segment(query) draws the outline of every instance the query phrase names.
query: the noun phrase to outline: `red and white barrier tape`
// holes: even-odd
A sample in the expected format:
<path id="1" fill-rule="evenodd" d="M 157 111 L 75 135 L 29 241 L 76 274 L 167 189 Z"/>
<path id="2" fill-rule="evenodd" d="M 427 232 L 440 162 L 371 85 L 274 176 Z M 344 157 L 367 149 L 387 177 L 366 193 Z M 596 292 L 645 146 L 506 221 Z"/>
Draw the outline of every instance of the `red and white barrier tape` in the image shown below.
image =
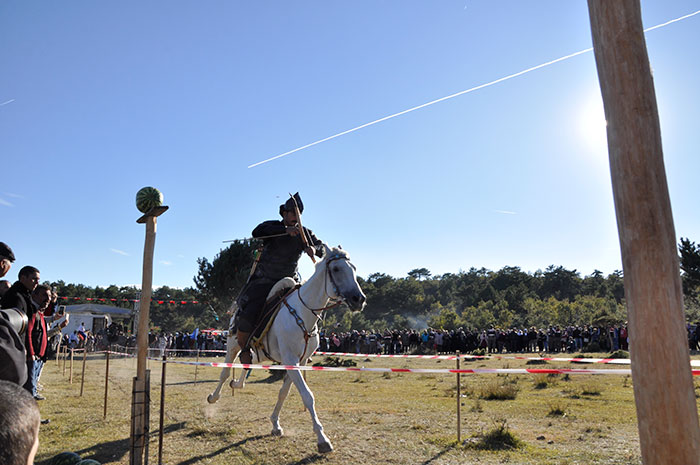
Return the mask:
<path id="1" fill-rule="evenodd" d="M 356 372 L 406 373 L 429 374 L 496 374 L 500 373 L 507 374 L 577 374 L 600 375 L 604 374 L 625 375 L 631 375 L 631 370 L 627 369 L 527 369 L 507 368 L 451 369 L 421 369 L 365 367 L 335 367 L 313 366 L 271 365 L 207 362 L 195 362 L 175 360 L 166 360 L 165 363 L 222 368 L 257 369 L 274 370 L 321 371 L 332 371 L 339 372 L 343 371 Z M 134 358 L 133 354 L 110 351 L 111 354 L 121 355 Z M 149 357 L 150 361 L 163 362 L 160 358 Z M 700 376 L 700 370 L 692 370 L 693 376 Z"/>
<path id="2" fill-rule="evenodd" d="M 218 368 L 231 368 L 277 370 L 320 371 L 333 371 L 338 372 L 345 371 L 354 372 L 407 373 L 430 374 L 451 374 L 455 373 L 468 374 L 491 374 L 498 373 L 521 374 L 605 374 L 630 375 L 632 370 L 624 369 L 508 369 L 423 369 L 359 367 L 336 367 L 314 366 L 274 365 L 244 364 L 237 363 L 193 362 L 171 360 L 166 360 L 167 363 L 190 365 L 208 366 Z M 700 370 L 694 370 L 694 374 L 700 375 Z M 151 359 L 156 361 L 159 359 Z"/>
<path id="3" fill-rule="evenodd" d="M 460 356 L 460 359 L 487 359 L 491 358 L 498 359 L 529 360 L 538 360 L 560 362 L 589 363 L 631 365 L 631 359 L 590 358 L 543 357 L 508 356 L 496 355 L 487 355 L 481 356 L 477 355 L 465 354 Z M 395 355 L 375 354 L 362 354 L 338 352 L 315 352 L 315 355 L 361 357 L 392 358 L 412 358 L 431 359 L 454 360 L 458 359 L 456 355 L 413 355 L 399 354 Z M 691 360 L 691 366 L 696 367 L 700 367 L 700 360 Z"/>
<path id="4" fill-rule="evenodd" d="M 64 300 L 77 301 L 81 301 L 81 300 L 93 302 L 127 302 L 131 303 L 140 302 L 140 299 L 110 298 L 100 298 L 78 297 L 71 297 L 59 296 L 58 299 Z M 203 302 L 195 300 L 184 300 L 180 301 L 172 300 L 163 300 L 151 299 L 151 304 L 177 304 L 181 305 L 192 304 L 198 304 Z"/>

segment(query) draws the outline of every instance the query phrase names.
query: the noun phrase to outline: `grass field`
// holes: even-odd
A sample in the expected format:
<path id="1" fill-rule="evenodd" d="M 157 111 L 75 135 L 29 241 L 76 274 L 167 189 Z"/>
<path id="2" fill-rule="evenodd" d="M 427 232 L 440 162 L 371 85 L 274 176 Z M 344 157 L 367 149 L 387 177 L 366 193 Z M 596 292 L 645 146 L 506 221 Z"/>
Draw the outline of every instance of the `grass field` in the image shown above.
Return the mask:
<path id="1" fill-rule="evenodd" d="M 168 364 L 163 462 L 169 464 L 462 464 L 469 463 L 492 464 L 630 464 L 641 463 L 631 377 L 615 375 L 462 375 L 462 444 L 457 443 L 456 375 L 399 373 L 309 372 L 306 379 L 316 398 L 316 409 L 335 450 L 328 454 L 318 454 L 310 419 L 294 386 L 280 415 L 285 437 L 272 437 L 269 419 L 282 381 L 272 381 L 269 371 L 255 370 L 244 389 L 234 393 L 226 386 L 218 403 L 211 405 L 205 401 L 218 379 L 220 369 L 199 367 L 197 384 L 194 380 L 195 366 Z M 132 378 L 135 374 L 135 359 L 111 359 L 107 420 L 103 420 L 105 362 L 103 354 L 88 357 L 83 394 L 80 398 L 81 359 L 75 361 L 72 385 L 62 367 L 49 361 L 42 376 L 46 400 L 40 402 L 41 415 L 51 423 L 42 426 L 36 464 L 41 465 L 60 451 L 72 451 L 105 464 L 128 464 Z M 161 363 L 150 362 L 151 382 L 150 463 L 157 464 Z M 357 359 L 358 366 L 408 368 L 454 368 L 454 362 L 417 359 Z M 461 361 L 464 368 L 526 368 L 526 361 L 514 360 Z M 580 364 L 551 362 L 528 368 L 582 368 Z M 695 379 L 696 397 L 700 394 L 700 380 Z"/>

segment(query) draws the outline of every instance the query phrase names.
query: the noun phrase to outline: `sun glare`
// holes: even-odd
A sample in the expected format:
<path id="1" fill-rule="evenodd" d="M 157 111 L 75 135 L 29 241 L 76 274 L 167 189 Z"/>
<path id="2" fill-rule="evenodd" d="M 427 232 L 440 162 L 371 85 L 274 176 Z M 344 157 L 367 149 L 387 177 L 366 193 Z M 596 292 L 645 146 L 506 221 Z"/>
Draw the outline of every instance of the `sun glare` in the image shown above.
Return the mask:
<path id="1" fill-rule="evenodd" d="M 591 152 L 605 156 L 607 155 L 606 123 L 605 119 L 602 99 L 599 92 L 598 91 L 590 93 L 588 98 L 579 105 L 578 122 L 577 126 L 579 135 L 584 144 Z"/>

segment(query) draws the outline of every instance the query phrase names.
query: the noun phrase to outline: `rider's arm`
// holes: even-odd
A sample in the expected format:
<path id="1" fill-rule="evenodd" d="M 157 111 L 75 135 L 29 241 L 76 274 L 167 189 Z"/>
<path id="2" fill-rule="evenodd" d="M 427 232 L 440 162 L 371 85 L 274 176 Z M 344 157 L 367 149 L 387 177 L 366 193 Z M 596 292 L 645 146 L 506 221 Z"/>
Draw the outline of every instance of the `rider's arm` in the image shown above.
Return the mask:
<path id="1" fill-rule="evenodd" d="M 323 245 L 322 241 L 317 238 L 309 228 L 303 227 L 306 233 L 306 237 L 308 238 L 310 246 L 315 249 L 315 255 L 319 257 L 323 257 Z"/>
<path id="2" fill-rule="evenodd" d="M 287 231 L 282 221 L 269 220 L 271 221 L 266 221 L 260 224 L 253 230 L 252 235 L 255 238 L 279 234 L 283 234 Z"/>

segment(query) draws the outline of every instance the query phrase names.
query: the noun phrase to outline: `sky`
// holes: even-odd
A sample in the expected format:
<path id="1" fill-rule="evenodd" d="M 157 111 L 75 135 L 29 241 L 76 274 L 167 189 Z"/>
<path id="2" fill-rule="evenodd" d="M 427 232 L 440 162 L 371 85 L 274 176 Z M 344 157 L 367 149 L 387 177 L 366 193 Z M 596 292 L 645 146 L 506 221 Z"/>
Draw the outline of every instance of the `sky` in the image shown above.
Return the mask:
<path id="1" fill-rule="evenodd" d="M 597 269 L 606 274 L 622 269 L 607 155 L 603 109 L 592 51 L 510 79 L 407 113 L 250 168 L 261 161 L 407 109 L 493 81 L 593 46 L 586 0 L 296 1 L 169 1 L 69 2 L 4 0 L 0 5 L 0 238 L 12 247 L 18 259 L 7 277 L 13 281 L 22 265 L 39 267 L 42 279 L 103 286 L 140 284 L 145 228 L 136 222 L 135 194 L 144 185 L 160 188 L 170 209 L 158 219 L 153 276 L 153 286 L 192 287 L 199 256 L 212 260 L 228 240 L 247 238 L 260 221 L 279 218 L 278 207 L 298 190 L 305 204 L 303 223 L 328 244 L 346 249 L 363 278 L 378 271 L 398 278 L 422 266 L 436 275 L 484 267 L 494 271 L 510 265 L 531 273 L 555 264 L 588 275 Z M 700 14 L 645 34 L 653 70 L 676 235 L 699 241 L 700 101 L 700 18 Z M 642 0 L 643 27 L 647 28 L 700 10 L 700 0 Z M 309 258 L 301 257 L 301 274 L 307 278 L 313 269 Z"/>

